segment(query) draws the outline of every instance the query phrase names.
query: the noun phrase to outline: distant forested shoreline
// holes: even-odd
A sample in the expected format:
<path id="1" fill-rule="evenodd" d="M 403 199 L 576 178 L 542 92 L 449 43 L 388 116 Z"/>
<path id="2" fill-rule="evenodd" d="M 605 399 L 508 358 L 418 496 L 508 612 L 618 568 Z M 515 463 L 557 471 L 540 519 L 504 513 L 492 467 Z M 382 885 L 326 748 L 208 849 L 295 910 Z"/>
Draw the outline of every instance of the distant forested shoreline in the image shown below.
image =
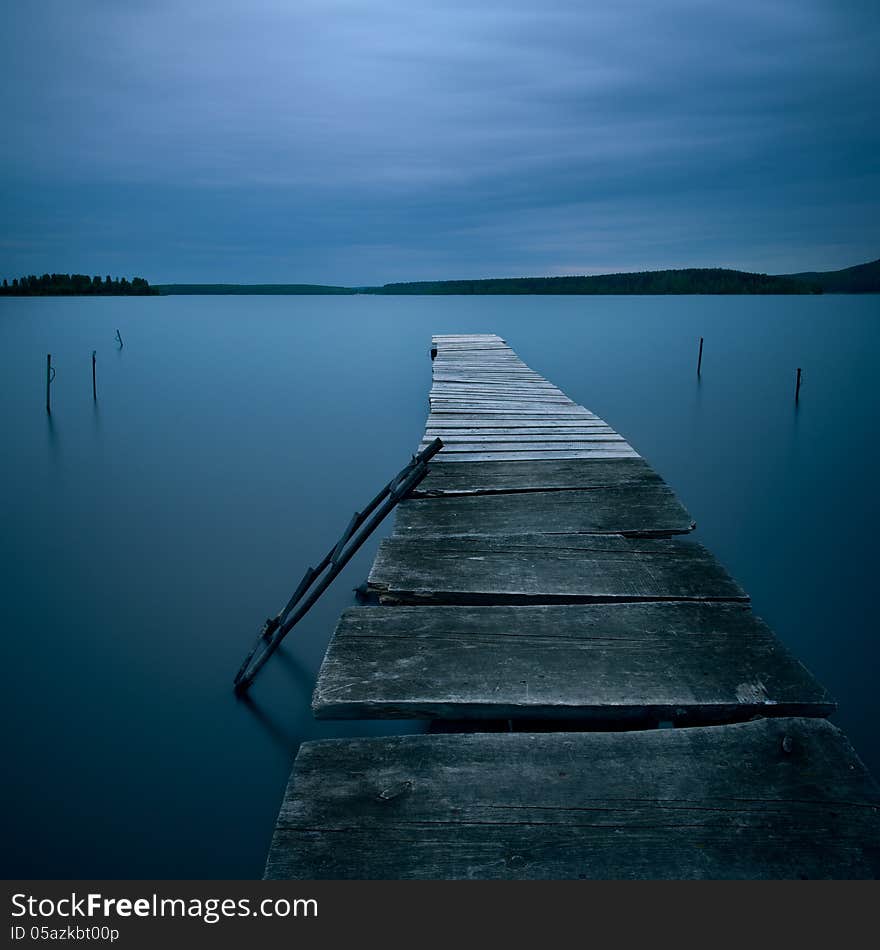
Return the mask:
<path id="1" fill-rule="evenodd" d="M 587 276 L 533 277 L 403 282 L 353 287 L 305 284 L 156 284 L 159 294 L 241 294 L 310 295 L 315 294 L 422 295 L 583 295 L 774 294 L 868 293 L 880 291 L 880 260 L 836 271 L 780 275 L 769 275 L 722 268 L 694 268 Z"/>
<path id="2" fill-rule="evenodd" d="M 640 294 L 644 295 L 683 294 L 806 294 L 822 292 L 818 283 L 717 268 L 713 269 L 686 269 L 604 275 L 539 278 L 521 278 L 395 283 L 364 291 L 370 293 L 395 295 L 418 294 L 451 294 L 484 295 L 492 294 L 593 295 Z"/>
<path id="3" fill-rule="evenodd" d="M 156 285 L 155 290 L 162 295 L 351 295 L 362 292 L 356 288 L 324 285 L 302 284 L 166 284 Z"/>
<path id="4" fill-rule="evenodd" d="M 598 275 L 400 282 L 381 285 L 352 287 L 312 284 L 255 284 L 205 283 L 151 285 L 139 276 L 132 279 L 62 274 L 22 277 L 9 283 L 4 279 L 0 295 L 15 296 L 94 295 L 506 295 L 685 295 L 867 293 L 880 293 L 880 260 L 839 270 L 782 275 L 769 275 L 722 268 L 693 268 Z"/>
<path id="5" fill-rule="evenodd" d="M 0 291 L 0 295 L 13 296 L 67 296 L 110 295 L 141 296 L 156 295 L 160 292 L 151 286 L 143 277 L 133 277 L 130 282 L 126 277 L 116 278 L 73 274 L 45 274 L 40 277 L 33 275 L 13 279 L 11 283 L 4 278 Z"/>

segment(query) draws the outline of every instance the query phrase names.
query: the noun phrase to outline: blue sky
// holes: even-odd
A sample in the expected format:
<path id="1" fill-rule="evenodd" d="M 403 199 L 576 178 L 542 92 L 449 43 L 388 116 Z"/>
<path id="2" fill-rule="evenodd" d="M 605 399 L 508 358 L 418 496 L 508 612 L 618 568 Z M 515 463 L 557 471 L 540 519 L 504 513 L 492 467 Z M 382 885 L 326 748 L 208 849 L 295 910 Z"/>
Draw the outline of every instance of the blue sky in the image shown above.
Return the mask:
<path id="1" fill-rule="evenodd" d="M 880 3 L 855 0 L 653 0 L 502 2 L 308 0 L 188 3 L 153 0 L 34 1 L 6 5 L 0 38 L 0 101 L 4 142 L 0 158 L 0 276 L 49 271 L 142 275 L 153 281 L 317 282 L 358 285 L 398 280 L 587 273 L 689 266 L 727 266 L 774 273 L 842 267 L 880 257 Z"/>

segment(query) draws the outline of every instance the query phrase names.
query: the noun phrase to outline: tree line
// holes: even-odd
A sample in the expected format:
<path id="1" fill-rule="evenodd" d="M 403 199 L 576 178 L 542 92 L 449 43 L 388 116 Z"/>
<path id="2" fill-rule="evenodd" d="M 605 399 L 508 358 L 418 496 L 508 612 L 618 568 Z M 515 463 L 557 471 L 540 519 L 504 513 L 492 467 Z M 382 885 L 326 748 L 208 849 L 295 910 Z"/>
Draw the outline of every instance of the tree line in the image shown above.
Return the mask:
<path id="1" fill-rule="evenodd" d="M 140 277 L 133 277 L 130 282 L 126 277 L 114 278 L 108 275 L 104 278 L 79 274 L 45 274 L 40 277 L 33 275 L 13 279 L 11 283 L 4 278 L 0 291 L 0 295 L 15 296 L 95 295 L 130 295 L 141 296 L 158 294 L 157 290 L 149 285 L 148 281 Z"/>
<path id="2" fill-rule="evenodd" d="M 541 278 L 509 278 L 396 283 L 374 288 L 363 288 L 361 292 L 379 294 L 454 294 L 458 295 L 509 294 L 600 294 L 794 294 L 821 293 L 821 289 L 813 282 L 719 268 L 697 269 L 688 269 L 602 275 Z"/>

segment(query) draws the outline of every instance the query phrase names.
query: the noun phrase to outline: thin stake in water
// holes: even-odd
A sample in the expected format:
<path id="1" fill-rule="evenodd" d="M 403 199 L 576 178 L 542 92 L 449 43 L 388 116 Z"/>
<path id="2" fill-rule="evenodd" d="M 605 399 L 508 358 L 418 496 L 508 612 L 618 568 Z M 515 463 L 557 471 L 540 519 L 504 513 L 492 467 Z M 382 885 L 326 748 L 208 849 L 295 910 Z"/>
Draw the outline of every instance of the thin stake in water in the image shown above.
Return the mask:
<path id="1" fill-rule="evenodd" d="M 55 377 L 55 370 L 51 364 L 52 361 L 51 354 L 47 354 L 46 385 L 46 411 L 51 414 L 51 408 L 50 387 Z"/>

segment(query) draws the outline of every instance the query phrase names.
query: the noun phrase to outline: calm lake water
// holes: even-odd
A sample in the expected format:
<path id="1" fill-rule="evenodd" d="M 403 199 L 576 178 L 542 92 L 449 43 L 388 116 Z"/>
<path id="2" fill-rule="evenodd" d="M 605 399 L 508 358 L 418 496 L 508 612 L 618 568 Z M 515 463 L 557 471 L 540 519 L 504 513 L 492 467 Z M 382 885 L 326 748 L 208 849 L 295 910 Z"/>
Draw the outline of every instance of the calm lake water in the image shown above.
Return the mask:
<path id="1" fill-rule="evenodd" d="M 875 775 L 880 775 L 876 569 L 880 297 L 199 297 L 0 300 L 0 444 L 3 448 L 0 543 L 4 661 L 3 873 L 5 877 L 258 878 L 297 745 L 305 739 L 421 729 L 415 724 L 315 723 L 308 708 L 314 678 L 337 617 L 366 575 L 380 536 L 369 542 L 259 677 L 249 706 L 232 696 L 231 679 L 264 618 L 282 606 L 307 565 L 318 562 L 358 508 L 405 463 L 420 440 L 427 409 L 430 333 L 497 332 L 527 363 L 621 431 L 670 483 L 698 521 L 698 534 L 752 595 L 754 608 L 839 700 L 838 722 Z M 43 408 L 46 352 L 57 366 L 51 419 Z M 98 350 L 98 404 L 91 402 L 91 350 Z M 706 337 L 701 383 L 694 377 L 699 336 Z M 799 409 L 793 399 L 797 366 L 805 372 Z"/>

